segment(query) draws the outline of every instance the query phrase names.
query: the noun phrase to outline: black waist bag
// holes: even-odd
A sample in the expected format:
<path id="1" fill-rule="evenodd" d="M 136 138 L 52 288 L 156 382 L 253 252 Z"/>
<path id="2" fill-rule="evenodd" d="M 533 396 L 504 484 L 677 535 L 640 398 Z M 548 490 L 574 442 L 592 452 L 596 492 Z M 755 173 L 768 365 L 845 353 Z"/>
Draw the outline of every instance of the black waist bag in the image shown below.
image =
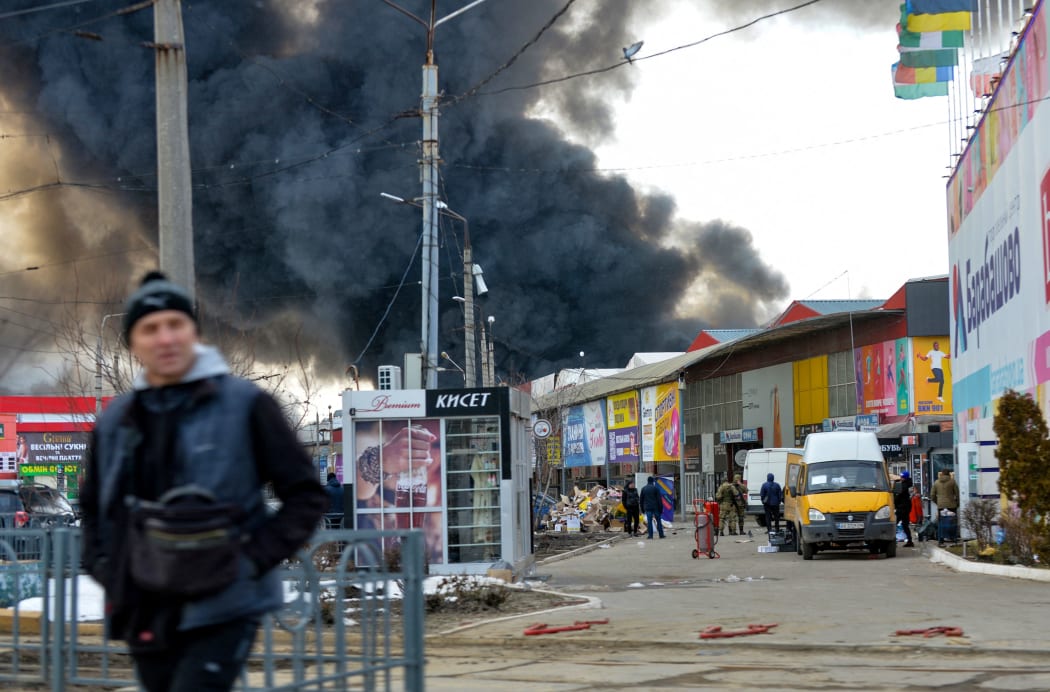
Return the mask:
<path id="1" fill-rule="evenodd" d="M 130 573 L 135 583 L 143 589 L 191 599 L 203 597 L 217 592 L 230 585 L 237 577 L 242 540 L 239 524 L 244 512 L 232 503 L 218 503 L 210 492 L 196 486 L 185 486 L 171 490 L 155 502 L 130 497 L 130 524 L 128 546 Z"/>

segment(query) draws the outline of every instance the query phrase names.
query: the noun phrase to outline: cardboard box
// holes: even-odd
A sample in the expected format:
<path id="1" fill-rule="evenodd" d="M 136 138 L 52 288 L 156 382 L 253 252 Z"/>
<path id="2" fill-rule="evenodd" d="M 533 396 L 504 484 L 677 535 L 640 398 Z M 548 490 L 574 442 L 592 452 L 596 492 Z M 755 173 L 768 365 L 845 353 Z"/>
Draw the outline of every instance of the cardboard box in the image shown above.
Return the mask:
<path id="1" fill-rule="evenodd" d="M 506 569 L 489 569 L 487 572 L 487 577 L 499 579 L 509 584 L 513 582 L 513 574 L 512 570 Z"/>

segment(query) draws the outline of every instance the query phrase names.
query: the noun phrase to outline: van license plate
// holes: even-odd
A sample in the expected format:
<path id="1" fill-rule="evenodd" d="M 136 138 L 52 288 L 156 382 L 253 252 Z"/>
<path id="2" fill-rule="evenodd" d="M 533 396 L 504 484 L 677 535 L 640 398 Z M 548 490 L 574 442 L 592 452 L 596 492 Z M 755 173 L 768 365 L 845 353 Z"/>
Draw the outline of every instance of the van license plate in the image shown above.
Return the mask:
<path id="1" fill-rule="evenodd" d="M 857 529 L 863 529 L 865 525 L 863 522 L 841 522 L 836 525 L 838 529 L 842 530 Z"/>

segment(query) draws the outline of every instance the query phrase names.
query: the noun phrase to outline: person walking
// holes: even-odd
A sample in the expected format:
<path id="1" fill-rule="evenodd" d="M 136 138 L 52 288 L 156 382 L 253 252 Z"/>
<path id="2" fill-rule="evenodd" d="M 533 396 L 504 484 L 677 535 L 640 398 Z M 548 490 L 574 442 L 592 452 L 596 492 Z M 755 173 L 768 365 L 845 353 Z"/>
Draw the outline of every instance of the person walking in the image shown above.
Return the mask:
<path id="1" fill-rule="evenodd" d="M 737 503 L 736 496 L 739 492 L 733 482 L 727 478 L 717 489 L 715 495 L 715 499 L 719 504 L 720 525 L 719 532 L 719 536 L 725 536 L 727 524 L 729 528 L 729 535 L 736 535 L 737 517 Z"/>
<path id="2" fill-rule="evenodd" d="M 622 501 L 626 514 L 624 531 L 630 535 L 635 536 L 639 536 L 640 520 L 640 502 L 639 493 L 633 480 L 628 480 L 625 485 L 622 495 Z"/>
<path id="3" fill-rule="evenodd" d="M 922 505 L 921 496 L 919 490 L 913 485 L 910 489 L 910 501 L 911 505 L 910 509 L 909 518 L 911 523 L 917 526 L 923 523 L 924 515 Z"/>
<path id="4" fill-rule="evenodd" d="M 658 530 L 659 538 L 665 538 L 664 529 L 662 523 L 662 499 L 654 477 L 650 476 L 645 487 L 640 491 L 640 499 L 641 509 L 645 514 L 647 522 L 647 539 L 652 540 L 654 532 L 654 522 Z"/>
<path id="5" fill-rule="evenodd" d="M 283 606 L 282 584 L 275 568 L 307 542 L 326 509 L 326 497 L 311 462 L 275 400 L 247 381 L 233 376 L 218 350 L 200 343 L 197 316 L 189 293 L 159 272 L 149 272 L 126 303 L 123 324 L 124 341 L 141 367 L 131 390 L 110 402 L 91 434 L 81 499 L 84 566 L 104 588 L 110 636 L 126 640 L 142 688 L 151 692 L 195 692 L 231 689 L 245 664 L 263 614 Z M 166 534 L 144 520 L 182 529 L 201 523 L 202 514 L 212 529 L 207 534 L 224 540 L 194 542 L 188 529 L 175 551 Z M 282 505 L 276 513 L 269 513 L 261 490 L 269 482 Z M 210 561 L 183 557 L 187 548 Z"/>
<path id="6" fill-rule="evenodd" d="M 767 532 L 772 531 L 779 533 L 780 529 L 780 506 L 783 500 L 783 494 L 781 486 L 775 482 L 773 473 L 767 473 L 766 481 L 762 486 L 760 492 L 760 498 L 763 505 L 765 516 L 765 524 Z"/>
<path id="7" fill-rule="evenodd" d="M 342 484 L 338 482 L 337 474 L 329 472 L 327 475 L 327 480 L 325 488 L 328 498 L 328 507 L 325 519 L 327 528 L 341 528 L 343 524 L 344 511 L 344 492 Z"/>
<path id="8" fill-rule="evenodd" d="M 959 503 L 959 487 L 948 469 L 941 469 L 938 478 L 934 483 L 931 491 L 930 498 L 937 508 L 939 517 L 944 515 L 945 510 L 949 511 L 949 516 L 954 516 L 954 520 L 946 523 L 955 527 L 954 531 L 945 532 L 952 534 L 948 537 L 953 541 L 956 539 L 957 523 L 957 515 Z M 940 530 L 940 521 L 938 527 L 938 546 L 944 546 L 946 536 Z"/>
<path id="9" fill-rule="evenodd" d="M 912 504 L 911 499 L 911 491 L 913 484 L 909 471 L 904 470 L 893 484 L 893 492 L 896 518 L 900 521 L 906 540 L 903 547 L 915 547 L 912 538 L 910 516 Z"/>

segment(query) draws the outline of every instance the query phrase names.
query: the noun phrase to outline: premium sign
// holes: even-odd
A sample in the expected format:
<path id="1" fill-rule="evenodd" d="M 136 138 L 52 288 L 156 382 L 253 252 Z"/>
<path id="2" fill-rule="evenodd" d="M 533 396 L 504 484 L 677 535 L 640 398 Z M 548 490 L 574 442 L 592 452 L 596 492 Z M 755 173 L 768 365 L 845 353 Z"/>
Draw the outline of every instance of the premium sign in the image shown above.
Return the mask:
<path id="1" fill-rule="evenodd" d="M 350 417 L 363 418 L 402 418 L 421 417 L 425 416 L 426 402 L 423 390 L 377 390 L 375 391 L 349 391 L 344 393 L 344 408 Z"/>

